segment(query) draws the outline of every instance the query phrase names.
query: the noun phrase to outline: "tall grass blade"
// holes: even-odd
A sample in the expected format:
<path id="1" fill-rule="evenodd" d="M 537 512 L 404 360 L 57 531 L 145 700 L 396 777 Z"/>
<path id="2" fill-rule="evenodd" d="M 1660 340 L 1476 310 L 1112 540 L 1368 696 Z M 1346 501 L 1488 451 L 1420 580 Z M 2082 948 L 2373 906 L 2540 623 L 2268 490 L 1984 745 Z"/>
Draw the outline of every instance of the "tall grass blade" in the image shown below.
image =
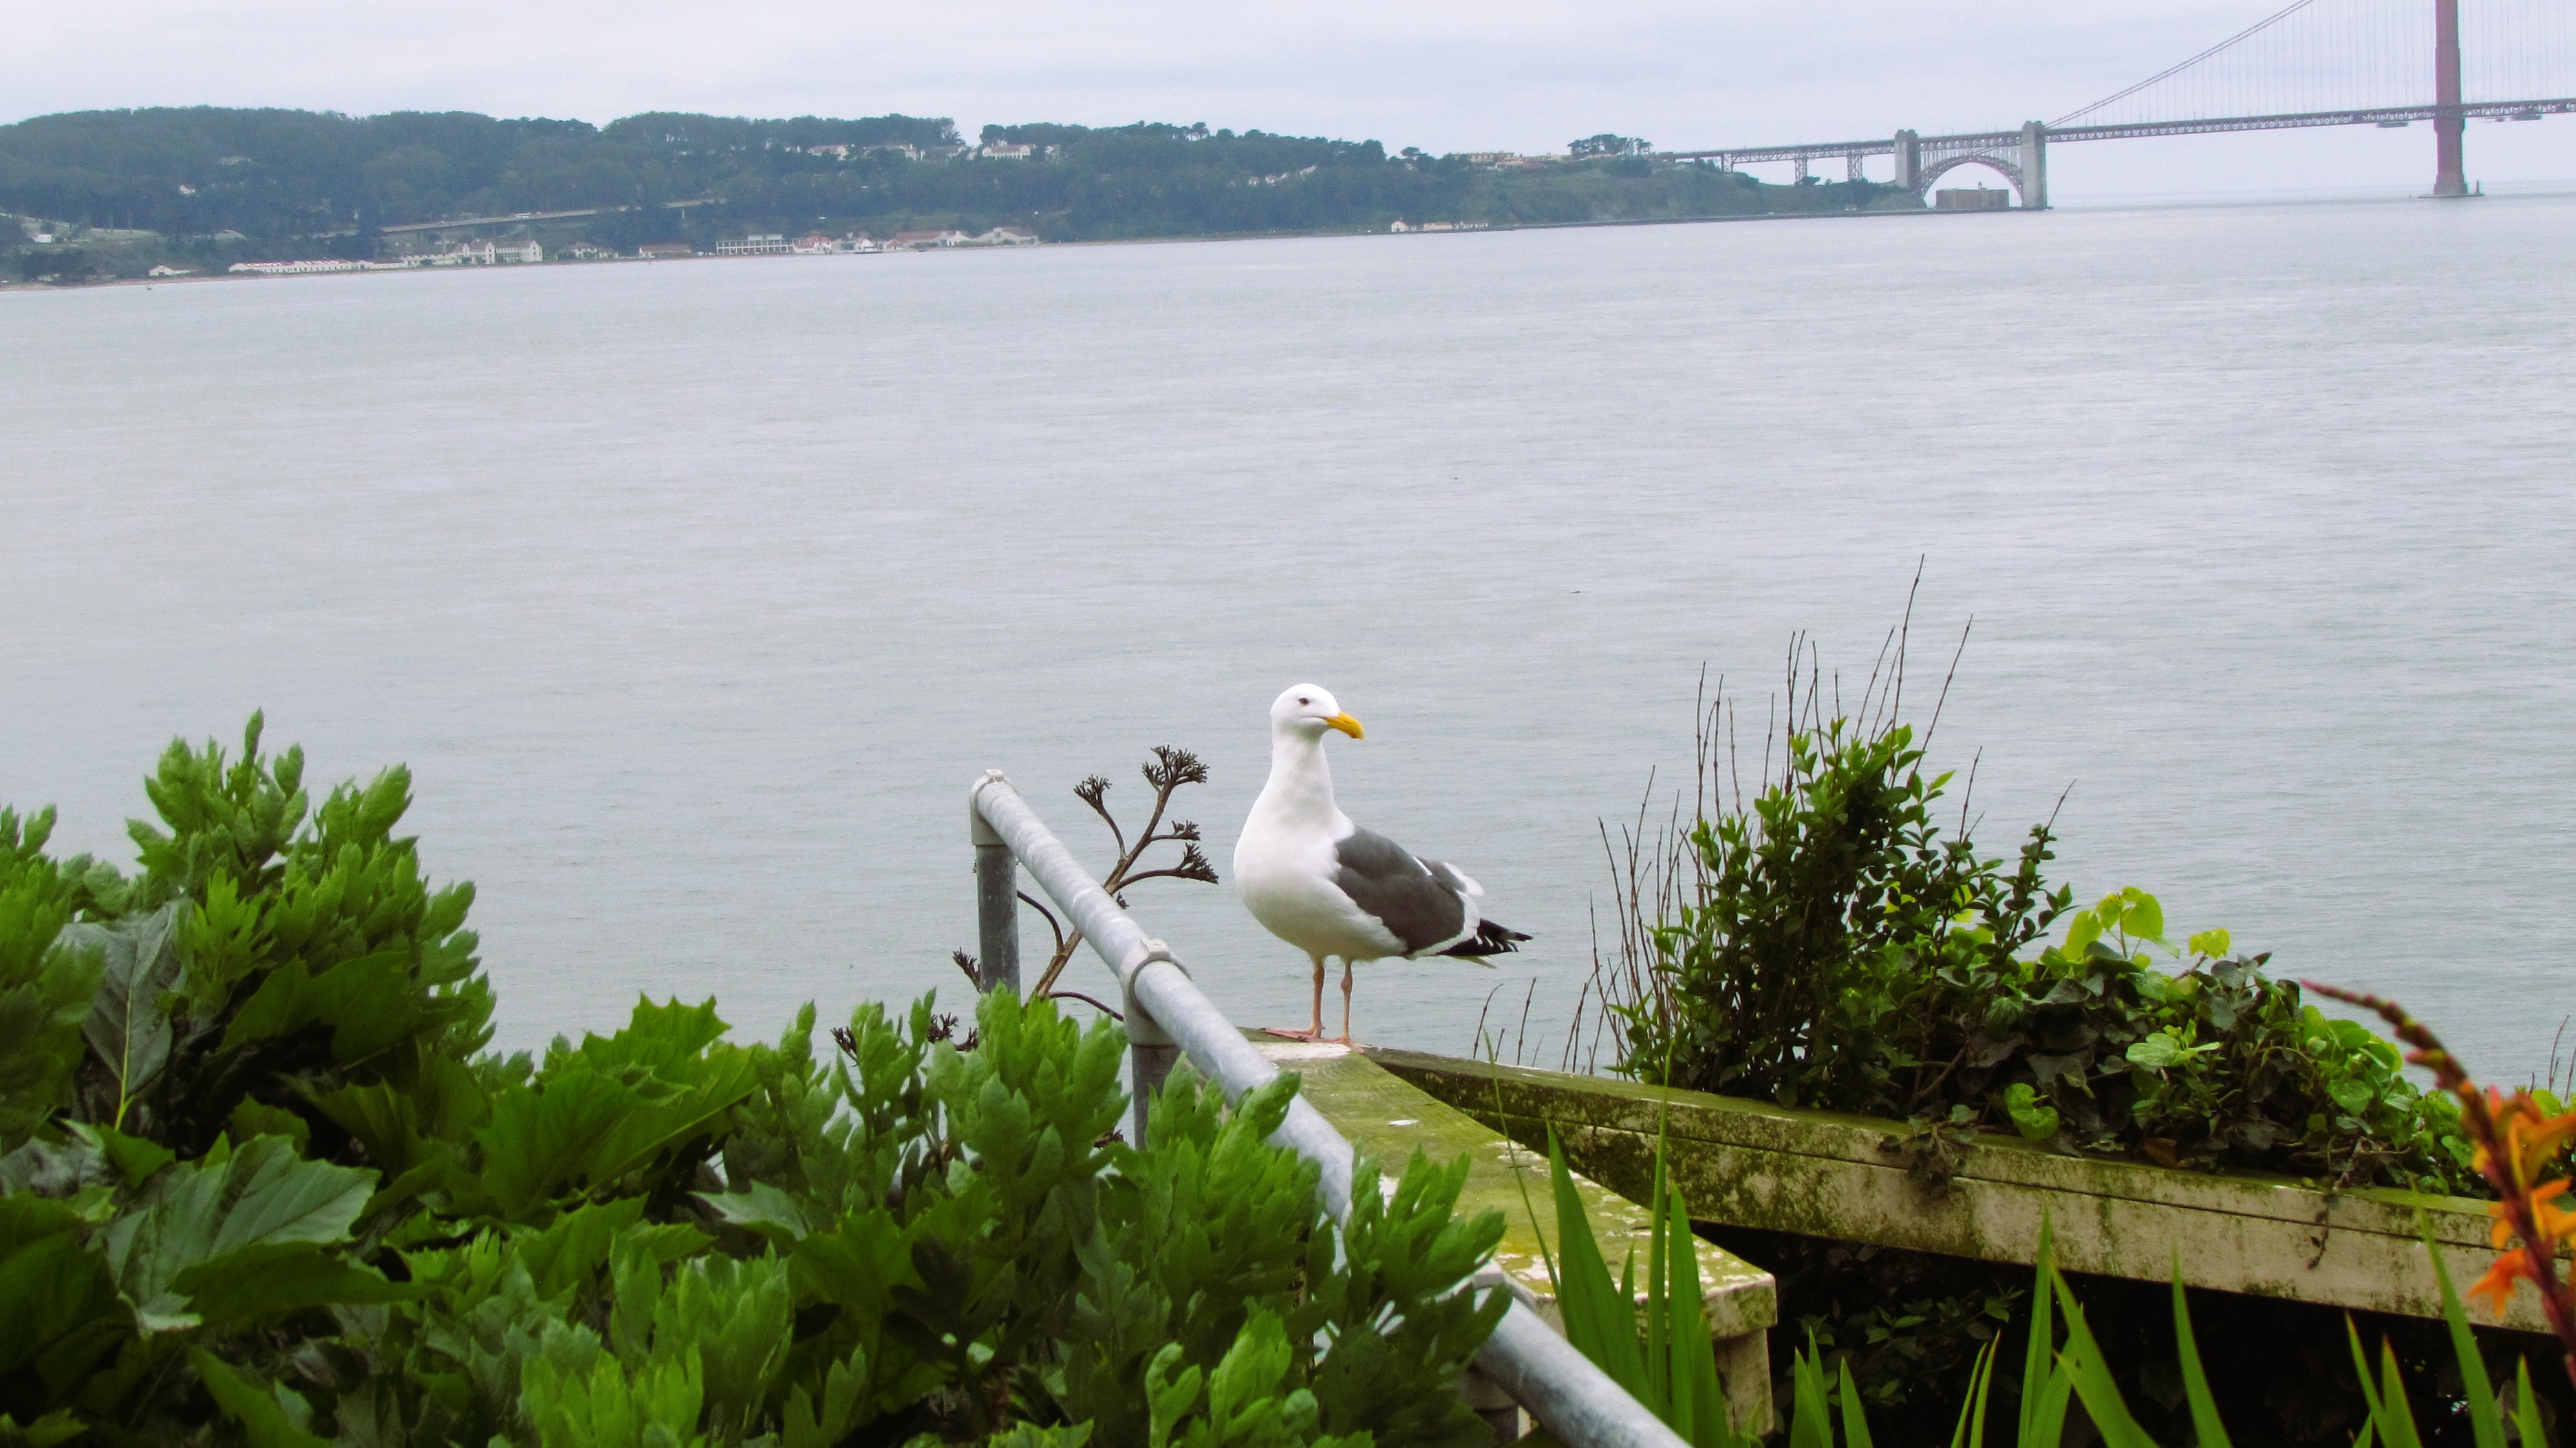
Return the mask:
<path id="1" fill-rule="evenodd" d="M 2474 1437 L 2475 1448 L 2504 1448 L 2505 1436 L 2502 1415 L 2461 1302 L 2456 1293 L 2440 1249 L 2432 1237 L 2429 1220 L 2419 1215 L 2418 1225 L 2440 1289 L 2444 1315 L 2461 1374 L 2464 1398 Z M 2527 1448 L 2537 1448 L 2535 1439 Z"/>
<path id="2" fill-rule="evenodd" d="M 2383 1340 L 2382 1366 L 2383 1376 L 2379 1400 L 2382 1407 L 2380 1435 L 2387 1448 L 2423 1448 L 2405 1392 L 2393 1346 Z"/>
<path id="3" fill-rule="evenodd" d="M 1839 1405 L 1843 1432 L 1846 1448 L 1874 1448 L 1849 1368 L 1847 1360 L 1839 1364 Z"/>
<path id="4" fill-rule="evenodd" d="M 2231 1448 L 2230 1441 L 2218 1413 L 2197 1348 L 2195 1335 L 2190 1320 L 2177 1252 L 2172 1285 L 2172 1301 L 2179 1360 L 2198 1448 Z"/>
<path id="5" fill-rule="evenodd" d="M 1725 1391 L 1716 1369 L 1714 1352 L 1703 1312 L 1703 1291 L 1697 1267 L 1696 1245 L 1679 1188 L 1668 1187 L 1666 1196 L 1667 1230 L 1673 1246 L 1669 1254 L 1669 1340 L 1673 1345 L 1671 1380 L 1672 1425 L 1697 1445 L 1722 1445 L 1739 1441 L 1729 1418 Z"/>
<path id="6" fill-rule="evenodd" d="M 2551 1442 L 2545 1433 L 2538 1405 L 2535 1401 L 2529 1371 L 2528 1358 L 2517 1360 L 2516 1407 L 2516 1420 L 2522 1448 L 2543 1448 Z"/>
<path id="7" fill-rule="evenodd" d="M 1790 1448 L 1833 1448 L 1834 1442 L 1827 1391 L 1817 1361 L 1812 1332 L 1808 1349 L 1797 1353 L 1793 1362 L 1793 1397 L 1790 1416 Z"/>
<path id="8" fill-rule="evenodd" d="M 1983 1448 L 1985 1437 L 1985 1420 L 1988 1392 L 2000 1346 L 2000 1338 L 1990 1338 L 1980 1351 L 1971 1374 L 1970 1386 L 1951 1443 L 1951 1448 Z"/>
<path id="9" fill-rule="evenodd" d="M 2072 1293 L 2062 1277 L 2052 1272 L 2051 1280 L 2065 1318 L 2068 1340 L 2063 1358 L 2075 1391 L 2108 1448 L 2155 1448 L 2153 1441 L 2132 1417 L 2110 1373 L 2105 1355 L 2101 1352 Z"/>
<path id="10" fill-rule="evenodd" d="M 1559 1234 L 1557 1293 L 1568 1341 L 1628 1392 L 1644 1401 L 1649 1383 L 1637 1336 L 1633 1292 L 1623 1292 L 1612 1281 L 1564 1159 L 1560 1143 L 1551 1128 L 1549 1150 Z"/>
<path id="11" fill-rule="evenodd" d="M 2044 1214 L 2037 1254 L 2032 1320 L 2025 1359 L 2016 1441 L 2023 1448 L 2055 1448 L 2062 1435 L 2071 1385 L 2057 1359 L 2049 1282 L 2054 1275 L 2053 1228 Z"/>
<path id="12" fill-rule="evenodd" d="M 1689 1392 L 1676 1375 L 1674 1354 L 1687 1339 L 1674 1336 L 1669 1319 L 1669 1258 L 1684 1251 L 1680 1242 L 1690 1234 L 1685 1221 L 1674 1234 L 1666 1210 L 1666 1138 L 1658 1126 L 1652 1187 L 1646 1201 L 1650 1223 L 1645 1314 L 1646 1345 L 1644 1358 L 1649 1390 L 1641 1399 L 1679 1432 L 1690 1433 L 1691 1413 L 1682 1396 Z"/>
<path id="13" fill-rule="evenodd" d="M 2375 1386 L 2365 1351 L 2359 1338 L 2356 1326 L 2347 1313 L 2346 1322 L 2348 1339 L 2354 1370 L 2365 1400 L 2371 1423 L 2376 1426 L 2383 1413 L 2383 1405 Z"/>

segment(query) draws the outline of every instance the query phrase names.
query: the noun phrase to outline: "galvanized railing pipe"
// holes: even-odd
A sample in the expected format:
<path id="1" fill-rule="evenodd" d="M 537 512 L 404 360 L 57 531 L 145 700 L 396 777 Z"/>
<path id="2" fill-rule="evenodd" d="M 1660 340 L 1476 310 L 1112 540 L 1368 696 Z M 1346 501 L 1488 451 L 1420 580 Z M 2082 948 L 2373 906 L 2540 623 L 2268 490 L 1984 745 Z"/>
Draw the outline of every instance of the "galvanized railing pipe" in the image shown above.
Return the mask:
<path id="1" fill-rule="evenodd" d="M 1005 871 L 998 882 L 980 867 L 987 833 L 1001 841 L 1120 981 L 1131 1043 L 1144 1034 L 1175 1046 L 1232 1100 L 1275 1079 L 1279 1072 L 1198 989 L 1165 944 L 1148 936 L 1088 874 L 999 771 L 989 771 L 969 788 L 973 833 L 979 849 L 979 923 L 996 921 L 992 891 L 1016 901 L 1016 884 Z M 1687 1448 L 1680 1437 L 1515 1298 L 1478 1356 L 1477 1365 L 1561 1441 L 1575 1448 Z M 1301 1097 L 1271 1140 L 1317 1164 L 1324 1202 L 1338 1221 L 1351 1209 L 1354 1153 L 1350 1143 Z M 1146 1053 L 1138 1052 L 1136 1119 L 1141 1129 L 1147 1095 L 1161 1080 L 1146 1081 Z M 987 933 L 982 946 L 990 957 L 996 945 Z"/>

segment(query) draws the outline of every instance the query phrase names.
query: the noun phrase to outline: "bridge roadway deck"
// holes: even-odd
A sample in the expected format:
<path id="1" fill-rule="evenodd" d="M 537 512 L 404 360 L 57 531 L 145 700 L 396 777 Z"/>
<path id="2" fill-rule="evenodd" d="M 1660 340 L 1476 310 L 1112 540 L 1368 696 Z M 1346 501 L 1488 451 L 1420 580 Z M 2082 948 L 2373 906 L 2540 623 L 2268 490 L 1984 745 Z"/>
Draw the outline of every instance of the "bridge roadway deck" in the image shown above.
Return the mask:
<path id="1" fill-rule="evenodd" d="M 2044 139 L 2049 143 L 2344 125 L 2397 125 L 2436 118 L 2438 106 L 2423 105 L 2158 122 L 2043 128 Z M 1665 160 L 1713 159 L 1725 164 L 1894 154 L 1893 136 L 1874 139 L 1656 153 Z M 2576 112 L 2576 98 L 2467 103 L 2459 108 L 2464 117 L 2501 120 Z M 2024 132 L 2016 128 L 2003 131 L 1922 136 L 1924 149 L 1955 151 L 2019 145 Z"/>

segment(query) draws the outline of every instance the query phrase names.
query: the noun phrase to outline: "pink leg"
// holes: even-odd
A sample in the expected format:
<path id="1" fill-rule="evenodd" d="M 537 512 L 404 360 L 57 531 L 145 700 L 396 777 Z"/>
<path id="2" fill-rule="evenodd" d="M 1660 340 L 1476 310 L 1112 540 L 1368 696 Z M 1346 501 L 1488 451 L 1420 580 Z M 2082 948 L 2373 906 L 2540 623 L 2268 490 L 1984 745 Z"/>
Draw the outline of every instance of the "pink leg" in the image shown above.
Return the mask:
<path id="1" fill-rule="evenodd" d="M 1311 1025 L 1306 1029 L 1270 1028 L 1266 1034 L 1292 1040 L 1319 1041 L 1324 1039 L 1322 1032 L 1322 1003 L 1326 980 L 1326 956 L 1313 956 Z"/>
<path id="2" fill-rule="evenodd" d="M 1350 1002 L 1352 987 L 1353 966 L 1349 958 L 1345 957 L 1341 990 L 1344 1009 L 1344 1029 L 1339 1039 L 1341 1044 L 1348 1045 L 1353 1044 L 1350 1029 Z M 1318 1021 L 1318 1032 L 1320 1035 L 1320 1021 Z"/>

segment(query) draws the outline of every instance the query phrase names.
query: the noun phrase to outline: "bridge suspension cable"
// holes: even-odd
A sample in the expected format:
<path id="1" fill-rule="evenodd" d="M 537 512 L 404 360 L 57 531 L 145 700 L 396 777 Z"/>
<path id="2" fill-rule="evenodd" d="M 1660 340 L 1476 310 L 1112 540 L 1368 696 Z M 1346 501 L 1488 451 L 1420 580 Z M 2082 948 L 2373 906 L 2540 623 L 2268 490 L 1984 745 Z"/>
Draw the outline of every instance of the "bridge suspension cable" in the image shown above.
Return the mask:
<path id="1" fill-rule="evenodd" d="M 2051 127 L 2065 126 L 2090 116 L 2196 66 L 2229 49 L 2317 2 L 2317 0 L 2294 0 L 2291 4 L 2183 61 L 2095 102 L 2050 122 Z"/>
<path id="2" fill-rule="evenodd" d="M 2217 118 L 2429 105 L 2437 99 L 2433 0 L 2292 0 L 2225 39 L 2050 123 L 2052 127 L 2157 124 Z M 2458 0 L 2463 100 L 2470 103 L 2576 97 L 2576 7 L 2568 0 Z"/>

